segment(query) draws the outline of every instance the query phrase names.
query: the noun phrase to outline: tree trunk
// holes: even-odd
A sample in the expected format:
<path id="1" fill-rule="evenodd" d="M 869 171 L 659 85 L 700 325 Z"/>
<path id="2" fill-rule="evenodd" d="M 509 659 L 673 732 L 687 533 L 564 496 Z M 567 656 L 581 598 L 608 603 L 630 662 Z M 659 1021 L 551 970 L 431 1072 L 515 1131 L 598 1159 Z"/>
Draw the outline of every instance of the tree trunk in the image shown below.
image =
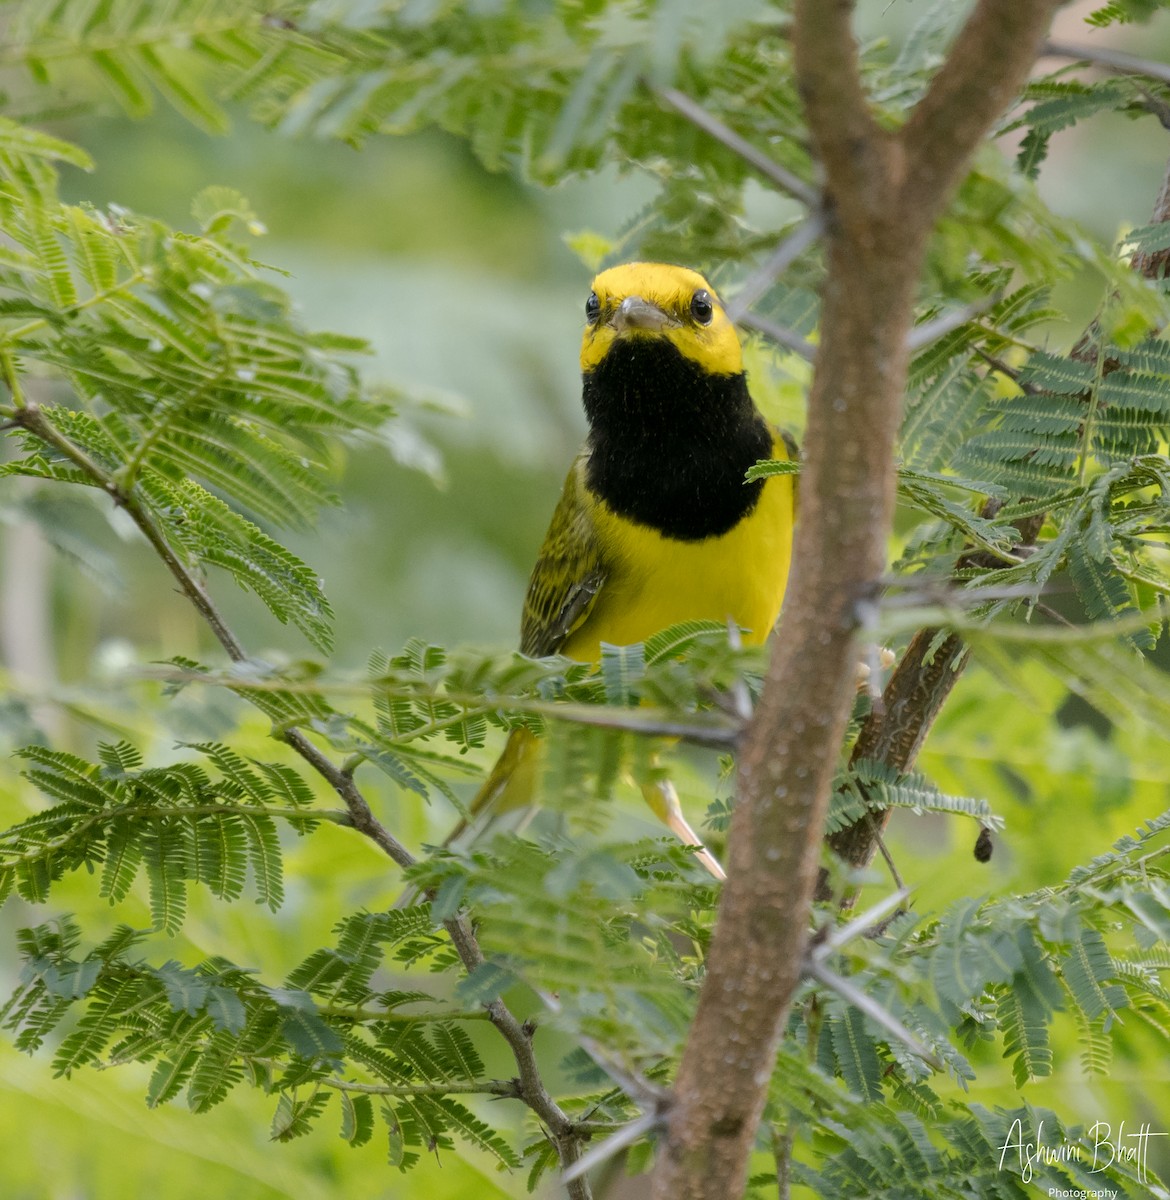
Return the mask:
<path id="1" fill-rule="evenodd" d="M 1057 0 L 981 0 L 904 129 L 893 135 L 875 125 L 862 92 L 851 28 L 852 3 L 798 0 L 794 28 L 797 76 L 812 137 L 826 173 L 824 207 L 828 231 L 828 270 L 805 448 L 805 467 L 791 581 L 761 701 L 741 754 L 737 805 L 729 838 L 729 869 L 697 1013 L 675 1086 L 674 1101 L 652 1184 L 654 1200 L 724 1200 L 740 1195 L 791 996 L 801 976 L 809 912 L 828 797 L 854 688 L 858 603 L 876 596 L 893 512 L 893 452 L 905 381 L 915 289 L 933 223 L 979 142 L 1019 89 L 1036 55 Z"/>

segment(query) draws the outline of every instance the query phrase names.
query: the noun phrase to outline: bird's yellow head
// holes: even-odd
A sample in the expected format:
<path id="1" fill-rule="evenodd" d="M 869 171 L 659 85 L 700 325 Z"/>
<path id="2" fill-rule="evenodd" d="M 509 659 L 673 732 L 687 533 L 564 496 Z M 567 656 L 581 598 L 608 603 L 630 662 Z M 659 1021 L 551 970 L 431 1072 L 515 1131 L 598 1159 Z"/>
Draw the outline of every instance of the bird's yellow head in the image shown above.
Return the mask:
<path id="1" fill-rule="evenodd" d="M 617 340 L 625 339 L 662 339 L 671 343 L 685 357 L 712 374 L 740 374 L 743 370 L 742 354 L 738 336 L 713 288 L 696 271 L 668 264 L 637 262 L 611 268 L 596 276 L 586 304 L 586 323 L 581 352 L 581 369 L 587 373 L 601 363 Z"/>

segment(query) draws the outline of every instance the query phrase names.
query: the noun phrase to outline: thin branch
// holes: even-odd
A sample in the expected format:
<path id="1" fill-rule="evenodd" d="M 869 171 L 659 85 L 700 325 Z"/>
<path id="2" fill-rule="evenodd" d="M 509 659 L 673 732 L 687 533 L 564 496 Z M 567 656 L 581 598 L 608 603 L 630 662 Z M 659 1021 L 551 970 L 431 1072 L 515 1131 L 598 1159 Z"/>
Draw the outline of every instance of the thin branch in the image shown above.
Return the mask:
<path id="1" fill-rule="evenodd" d="M 1115 74 L 1140 75 L 1170 84 L 1170 65 L 1136 56 L 1109 48 L 1074 44 L 1049 40 L 1043 44 L 1040 57 L 1053 57 L 1094 64 Z"/>
<path id="2" fill-rule="evenodd" d="M 570 1171 L 582 1155 L 582 1135 L 547 1090 L 543 1082 L 533 1048 L 534 1026 L 517 1020 L 500 998 L 496 997 L 485 1006 L 491 1021 L 509 1046 L 518 1069 L 518 1094 L 545 1125 L 556 1149 L 563 1170 Z M 485 959 L 467 918 L 458 916 L 444 922 L 444 927 L 469 975 L 485 964 Z M 572 1200 L 590 1200 L 591 1192 L 587 1178 L 580 1176 L 573 1179 L 567 1189 Z"/>
<path id="3" fill-rule="evenodd" d="M 664 1119 L 662 1113 L 650 1112 L 635 1118 L 620 1128 L 604 1141 L 584 1153 L 572 1167 L 562 1173 L 561 1179 L 566 1185 L 582 1176 L 588 1171 L 611 1159 L 644 1136 L 662 1125 Z"/>
<path id="4" fill-rule="evenodd" d="M 954 41 L 944 61 L 898 137 L 909 161 L 903 190 L 907 198 L 939 198 L 948 193 L 992 122 L 1009 107 L 1041 49 L 1051 18 L 1061 0 L 980 0 Z"/>
<path id="5" fill-rule="evenodd" d="M 877 829 L 875 833 L 875 840 L 883 859 L 887 866 L 896 887 L 901 890 L 906 886 L 882 835 L 881 829 Z M 873 812 L 868 814 L 873 820 Z"/>
<path id="6" fill-rule="evenodd" d="M 670 1096 L 666 1090 L 656 1085 L 634 1069 L 618 1061 L 611 1052 L 588 1036 L 579 1034 L 578 1039 L 582 1047 L 594 1062 L 603 1069 L 626 1096 L 642 1106 L 661 1109 L 669 1102 Z M 556 1015 L 562 1011 L 561 1003 L 556 996 L 540 988 L 534 988 L 544 1005 Z"/>
<path id="7" fill-rule="evenodd" d="M 553 704 L 535 702 L 520 704 L 517 711 L 532 711 L 556 720 L 610 730 L 631 732 L 643 735 L 683 739 L 695 745 L 718 749 L 734 748 L 743 730 L 743 723 L 738 720 L 713 720 L 709 723 L 678 721 L 657 716 L 654 709 L 612 710 L 592 705 L 567 703 Z"/>
<path id="8" fill-rule="evenodd" d="M 655 88 L 654 94 L 698 128 L 707 133 L 744 160 L 780 189 L 812 209 L 819 209 L 820 197 L 816 189 L 787 168 L 776 162 L 721 121 L 688 96 L 674 88 Z"/>
<path id="9" fill-rule="evenodd" d="M 628 1122 L 587 1119 L 579 1119 L 574 1121 L 574 1126 L 579 1132 L 588 1134 L 605 1133 L 610 1133 L 625 1127 Z"/>
<path id="10" fill-rule="evenodd" d="M 178 558 L 149 513 L 133 492 L 123 491 L 110 473 L 52 425 L 37 405 L 30 403 L 21 408 L 16 419 L 21 426 L 54 448 L 77 467 L 129 514 L 178 583 L 181 589 L 210 627 L 217 640 L 234 663 L 244 661 L 246 655 L 241 645 L 227 626 L 202 584 Z"/>
<path id="11" fill-rule="evenodd" d="M 538 715 L 548 719 L 649 736 L 675 738 L 716 749 L 724 749 L 735 744 L 742 730 L 742 723 L 734 719 L 680 720 L 663 714 L 665 710 L 649 707 L 629 709 L 571 702 L 555 702 L 518 696 L 496 695 L 473 696 L 469 694 L 419 686 L 414 682 L 395 689 L 375 681 L 341 682 L 270 679 L 242 682 L 238 677 L 205 671 L 167 668 L 135 671 L 135 677 L 177 683 L 195 683 L 251 692 L 364 695 L 374 691 L 382 695 L 412 699 L 433 697 L 447 703 L 464 706 L 461 712 L 408 730 L 386 741 L 390 744 L 404 746 L 483 714 L 502 711 Z M 366 757 L 357 752 L 344 762 L 340 772 L 351 775 Z M 473 773 L 477 768 L 469 766 L 460 768 Z"/>
<path id="12" fill-rule="evenodd" d="M 1022 379 L 1021 372 L 1012 367 L 999 358 L 988 353 L 978 346 L 973 346 L 974 353 L 996 372 L 1011 380 L 1026 394 L 1034 395 L 1042 393 L 1043 389 Z"/>
<path id="13" fill-rule="evenodd" d="M 135 492 L 121 489 L 113 476 L 58 430 L 45 417 L 38 406 L 28 404 L 17 413 L 20 425 L 59 451 L 125 510 L 150 542 L 182 589 L 206 621 L 233 663 L 245 661 L 248 655 L 226 624 L 199 579 L 178 559 Z M 563 1169 L 570 1167 L 580 1158 L 582 1137 L 544 1086 L 531 1044 L 531 1030 L 517 1020 L 499 997 L 484 1006 L 489 1018 L 511 1048 L 519 1073 L 518 1095 L 544 1123 L 555 1146 Z M 404 868 L 414 863 L 414 856 L 378 821 L 352 777 L 310 742 L 295 726 L 276 733 L 329 783 L 345 803 L 351 826 L 378 845 L 395 863 Z M 444 925 L 466 970 L 470 973 L 484 964 L 485 959 L 466 919 L 457 917 Z M 590 1200 L 591 1192 L 587 1179 L 578 1178 L 569 1187 L 570 1200 Z"/>
<path id="14" fill-rule="evenodd" d="M 374 1095 L 399 1096 L 473 1094 L 493 1095 L 506 1098 L 521 1099 L 516 1081 L 494 1080 L 468 1081 L 451 1081 L 395 1085 L 357 1083 L 339 1079 L 325 1078 L 319 1081 L 324 1085 L 341 1091 Z"/>
<path id="15" fill-rule="evenodd" d="M 794 352 L 809 362 L 814 362 L 816 355 L 816 347 L 798 334 L 754 313 L 746 313 L 738 320 L 740 325 L 757 331 L 781 345 Z"/>
<path id="16" fill-rule="evenodd" d="M 907 348 L 913 353 L 919 350 L 965 324 L 988 309 L 1001 298 L 997 293 L 982 298 L 958 309 L 941 314 L 937 317 L 914 327 L 907 338 Z"/>
<path id="17" fill-rule="evenodd" d="M 868 910 L 833 930 L 825 940 L 813 948 L 810 956 L 817 961 L 822 961 L 830 955 L 837 952 L 850 941 L 879 925 L 886 916 L 896 910 L 910 895 L 910 889 L 903 887 Z"/>
<path id="18" fill-rule="evenodd" d="M 278 735 L 327 781 L 344 801 L 354 828 L 379 846 L 396 864 L 405 869 L 416 861 L 414 856 L 377 820 L 355 781 L 322 752 L 299 730 L 299 729 L 289 728 Z"/>
<path id="19" fill-rule="evenodd" d="M 1137 89 L 1142 93 L 1145 109 L 1156 116 L 1164 129 L 1170 130 L 1170 104 L 1154 94 L 1146 87 L 1139 84 Z"/>
<path id="20" fill-rule="evenodd" d="M 773 1147 L 773 1155 L 776 1166 L 778 1200 L 790 1200 L 790 1181 L 792 1154 L 794 1142 L 794 1133 L 790 1122 L 781 1133 L 775 1126 L 772 1127 Z"/>
<path id="21" fill-rule="evenodd" d="M 816 210 L 795 228 L 780 244 L 753 275 L 748 278 L 732 298 L 725 310 L 729 319 L 734 323 L 739 323 L 750 308 L 800 255 L 820 238 L 825 229 L 825 221 L 822 213 Z"/>
<path id="22" fill-rule="evenodd" d="M 480 1009 L 447 1011 L 442 1009 L 419 1012 L 406 1012 L 398 1010 L 381 1010 L 350 1007 L 332 1004 L 321 1004 L 316 1007 L 322 1015 L 339 1017 L 359 1023 L 374 1022 L 410 1024 L 423 1022 L 482 1021 L 490 1020 L 486 1010 Z"/>
<path id="23" fill-rule="evenodd" d="M 17 413 L 19 424 L 62 454 L 111 497 L 114 503 L 125 510 L 162 560 L 181 589 L 207 623 L 219 643 L 233 662 L 247 661 L 246 651 L 226 623 L 201 581 L 178 557 L 135 491 L 122 488 L 113 475 L 53 426 L 37 405 L 28 404 Z M 323 776 L 345 802 L 354 828 L 372 840 L 403 868 L 414 864 L 414 856 L 378 822 L 355 783 L 296 728 L 290 728 L 276 734 Z"/>

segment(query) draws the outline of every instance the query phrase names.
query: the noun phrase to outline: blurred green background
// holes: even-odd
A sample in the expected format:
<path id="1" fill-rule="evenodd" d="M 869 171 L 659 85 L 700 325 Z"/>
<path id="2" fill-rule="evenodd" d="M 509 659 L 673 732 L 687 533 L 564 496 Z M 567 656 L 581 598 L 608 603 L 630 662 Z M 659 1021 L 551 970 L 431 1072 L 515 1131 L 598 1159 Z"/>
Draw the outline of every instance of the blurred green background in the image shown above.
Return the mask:
<path id="1" fill-rule="evenodd" d="M 343 504 L 290 544 L 321 573 L 337 614 L 338 665 L 360 669 L 372 648 L 396 649 L 407 637 L 505 647 L 514 643 L 526 576 L 584 425 L 578 403 L 577 345 L 590 273 L 565 245 L 564 234 L 589 227 L 613 237 L 654 193 L 647 179 L 604 175 L 544 193 L 481 169 L 461 142 L 440 134 L 373 141 L 361 149 L 275 137 L 241 118 L 228 138 L 214 139 L 162 111 L 144 123 L 88 115 L 55 129 L 89 149 L 99 166 L 91 176 L 68 168 L 63 191 L 69 198 L 120 204 L 184 226 L 192 196 L 209 183 L 230 185 L 248 196 L 268 228 L 255 255 L 281 268 L 308 324 L 368 337 L 375 352 L 364 371 L 434 402 L 397 430 L 396 454 L 419 467 L 404 470 L 384 445 L 353 447 L 337 472 Z M 152 1114 L 143 1107 L 144 1073 L 125 1069 L 54 1081 L 44 1060 L 26 1060 L 0 1041 L 0 1194 L 6 1200 L 112 1200 L 138 1194 L 172 1197 L 485 1197 L 524 1194 L 521 1178 L 501 1179 L 489 1164 L 447 1155 L 405 1178 L 387 1167 L 377 1143 L 355 1153 L 323 1129 L 288 1147 L 268 1143 L 269 1105 L 242 1088 L 210 1115 L 194 1118 L 178 1103 Z M 1068 699 L 1061 687 L 1041 681 L 1027 704 L 1004 682 L 977 668 L 964 677 L 920 764 L 944 789 L 987 796 L 1009 824 L 990 867 L 973 862 L 973 827 L 939 819 L 904 819 L 896 824 L 891 845 L 924 910 L 937 912 L 959 896 L 1042 886 L 1165 806 L 1170 773 L 1166 752 L 1140 731 L 1047 721 Z M 49 557 L 11 507 L 0 532 L 6 601 L 52 614 L 42 632 L 31 620 L 4 658 L 32 686 L 93 711 L 92 688 L 160 655 L 200 654 L 208 640 L 149 554 L 104 509 L 39 493 L 23 502 L 53 507 L 64 537 L 80 523 L 97 532 L 108 557 Z M 277 976 L 322 942 L 338 916 L 394 896 L 381 858 L 358 839 L 329 828 L 290 848 L 290 900 L 277 917 L 196 899 L 184 937 L 156 946 L 157 958 L 223 953 Z M 1170 146 L 1170 137 L 1151 120 L 1136 125 L 1110 117 L 1057 140 L 1042 183 L 1051 204 L 1106 240 L 1147 219 Z M 1057 1071 L 1026 1095 L 1080 1121 L 1170 1122 L 1166 1046 L 1136 1024 L 1122 1039 L 1126 1055 L 1107 1082 L 1085 1078 L 1077 1064 L 1075 1028 L 1058 1026 Z M 262 722 L 219 696 L 186 694 L 149 750 L 166 756 L 170 737 L 216 736 L 243 718 L 242 749 L 271 755 Z M 305 646 L 222 580 L 215 592 L 245 644 L 258 655 L 299 657 Z M 413 844 L 438 836 L 451 814 L 415 812 L 386 787 L 375 796 L 391 825 Z M 100 707 L 111 729 L 142 738 L 141 694 L 105 690 Z M 973 1092 L 989 1106 L 1017 1102 L 1010 1074 L 989 1049 Z M 95 931 L 115 923 L 82 877 L 64 883 L 53 904 L 92 914 Z M 1068 344 L 1099 298 L 1087 277 L 1061 295 L 1071 319 L 1052 344 Z M 864 8 L 863 31 L 897 37 L 915 6 L 881 1 Z M 65 745 L 91 742 L 94 729 L 47 707 L 39 714 Z M 13 929 L 48 915 L 12 901 L 0 917 L 0 956 L 11 947 Z M 16 813 L 32 802 L 6 766 L 0 774 L 0 808 Z M 713 764 L 692 761 L 692 798 L 701 811 Z M 1170 1174 L 1170 1150 L 1155 1144 L 1150 1163 Z M 780 379 L 776 396 L 791 403 L 797 381 Z M 9 749 L 23 731 L 0 722 Z M 150 923 L 140 896 L 140 912 L 117 917 Z M 0 958 L 0 991 L 13 982 Z"/>

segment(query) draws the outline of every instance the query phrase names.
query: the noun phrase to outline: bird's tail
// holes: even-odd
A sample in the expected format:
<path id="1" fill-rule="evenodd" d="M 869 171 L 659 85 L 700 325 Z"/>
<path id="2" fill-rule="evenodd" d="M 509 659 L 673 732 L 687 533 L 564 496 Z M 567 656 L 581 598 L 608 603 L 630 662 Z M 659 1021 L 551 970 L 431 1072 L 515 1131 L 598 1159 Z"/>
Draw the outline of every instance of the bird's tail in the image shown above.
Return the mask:
<path id="1" fill-rule="evenodd" d="M 459 821 L 441 844 L 445 848 L 460 842 L 478 839 L 504 814 L 533 811 L 540 764 L 540 739 L 524 726 L 512 730 L 503 751 L 469 807 L 467 816 Z M 673 783 L 668 779 L 656 779 L 640 784 L 643 797 L 653 812 L 686 845 L 696 847 L 696 858 L 716 880 L 722 881 L 727 878 L 723 868 L 685 818 Z M 420 900 L 420 890 L 412 885 L 394 903 L 397 908 L 409 907 Z"/>
<path id="2" fill-rule="evenodd" d="M 477 839 L 485 834 L 502 814 L 531 808 L 535 796 L 537 775 L 539 768 L 538 738 L 528 729 L 521 726 L 512 731 L 499 758 L 468 808 L 466 816 L 460 819 L 440 844 L 443 849 L 458 843 Z M 421 890 L 413 885 L 407 888 L 395 903 L 394 908 L 404 908 L 419 903 Z"/>

